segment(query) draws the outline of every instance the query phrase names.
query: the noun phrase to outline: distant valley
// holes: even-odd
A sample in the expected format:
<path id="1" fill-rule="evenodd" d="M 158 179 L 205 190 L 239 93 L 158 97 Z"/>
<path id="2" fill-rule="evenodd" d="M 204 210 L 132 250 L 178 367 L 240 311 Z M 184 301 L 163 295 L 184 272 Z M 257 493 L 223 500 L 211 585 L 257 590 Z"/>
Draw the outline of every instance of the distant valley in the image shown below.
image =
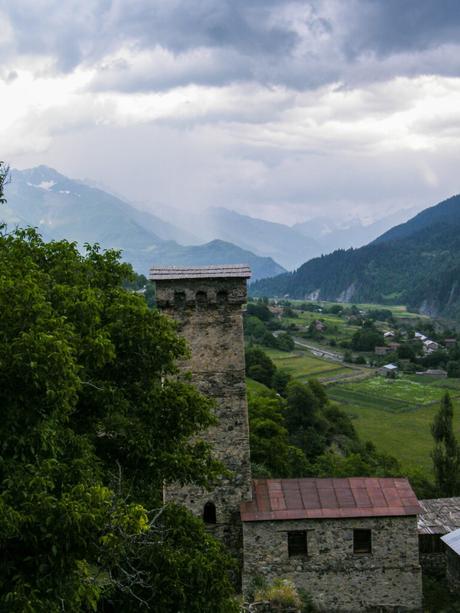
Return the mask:
<path id="1" fill-rule="evenodd" d="M 263 280 L 255 284 L 252 290 L 254 295 L 285 296 L 292 298 L 396 304 L 403 304 L 432 316 L 442 315 L 456 319 L 460 318 L 460 196 L 455 196 L 423 211 L 407 222 L 394 227 L 366 246 L 357 249 L 337 250 L 329 255 L 313 259 L 305 263 L 295 273 L 286 273 L 272 279 Z"/>
<path id="2" fill-rule="evenodd" d="M 98 242 L 103 248 L 121 249 L 123 260 L 129 261 L 137 272 L 145 274 L 152 265 L 205 265 L 230 263 L 248 263 L 253 271 L 252 282 L 277 276 L 274 282 L 259 286 L 298 296 L 319 291 L 318 295 L 344 298 L 361 295 L 357 284 L 358 274 L 348 276 L 341 273 L 329 273 L 329 268 L 338 256 L 321 256 L 338 248 L 357 247 L 376 238 L 410 213 L 406 210 L 365 226 L 358 218 L 342 223 L 320 217 L 290 226 L 252 217 L 221 207 L 212 207 L 195 214 L 188 214 L 173 207 L 157 207 L 152 203 L 154 213 L 142 210 L 106 190 L 87 182 L 73 180 L 46 166 L 40 166 L 28 170 L 12 171 L 11 181 L 6 190 L 7 202 L 1 209 L 1 219 L 11 226 L 36 226 L 46 239 L 67 239 L 82 244 Z M 296 274 L 282 274 L 301 266 Z M 318 268 L 317 256 L 327 269 Z M 351 254 L 337 258 L 349 258 Z"/>

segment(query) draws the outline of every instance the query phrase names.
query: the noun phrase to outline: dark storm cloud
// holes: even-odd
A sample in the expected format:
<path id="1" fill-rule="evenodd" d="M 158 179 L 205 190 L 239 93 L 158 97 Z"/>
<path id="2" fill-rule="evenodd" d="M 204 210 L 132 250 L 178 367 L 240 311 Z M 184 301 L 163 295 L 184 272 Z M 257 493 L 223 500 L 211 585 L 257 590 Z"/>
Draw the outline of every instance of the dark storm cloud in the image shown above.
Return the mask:
<path id="1" fill-rule="evenodd" d="M 399 76 L 426 74 L 457 75 L 459 70 L 458 49 L 460 42 L 460 0 L 244 0 L 79 0 L 14 0 L 0 0 L 0 9 L 9 19 L 13 35 L 12 40 L 0 42 L 0 51 L 8 69 L 15 70 L 15 59 L 26 55 L 51 57 L 55 62 L 51 70 L 70 72 L 80 65 L 97 67 L 98 75 L 90 87 L 96 90 L 141 91 L 160 90 L 193 83 L 218 86 L 238 81 L 253 81 L 268 85 L 281 85 L 300 90 L 336 81 L 352 85 Z M 129 48 L 132 54 L 122 59 L 116 57 L 121 48 Z M 159 49 L 170 55 L 163 63 Z M 135 54 L 145 54 L 136 63 Z"/>
<path id="2" fill-rule="evenodd" d="M 362 0 L 357 6 L 357 20 L 351 29 L 345 48 L 353 55 L 358 55 L 364 51 L 369 51 L 385 56 L 397 53 L 416 52 L 450 43 L 458 43 L 460 39 L 460 2 L 456 0 Z"/>

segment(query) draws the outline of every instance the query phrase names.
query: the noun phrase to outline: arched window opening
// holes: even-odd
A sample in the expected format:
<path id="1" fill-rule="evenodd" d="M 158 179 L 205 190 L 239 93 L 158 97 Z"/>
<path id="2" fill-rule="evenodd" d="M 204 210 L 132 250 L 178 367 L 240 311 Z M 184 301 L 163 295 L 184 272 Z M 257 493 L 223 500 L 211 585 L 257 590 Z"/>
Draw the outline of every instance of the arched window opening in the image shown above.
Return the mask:
<path id="1" fill-rule="evenodd" d="M 212 502 L 208 502 L 204 505 L 203 516 L 203 521 L 208 524 L 215 524 L 216 522 L 216 508 L 214 503 Z"/>
<path id="2" fill-rule="evenodd" d="M 217 303 L 221 305 L 226 304 L 228 301 L 228 292 L 225 290 L 219 290 L 217 293 Z"/>
<path id="3" fill-rule="evenodd" d="M 205 291 L 197 291 L 196 294 L 196 304 L 199 306 L 205 306 L 207 303 L 207 295 Z"/>
<path id="4" fill-rule="evenodd" d="M 186 296 L 184 291 L 175 291 L 174 296 L 174 301 L 177 307 L 178 306 L 184 306 L 186 301 Z"/>

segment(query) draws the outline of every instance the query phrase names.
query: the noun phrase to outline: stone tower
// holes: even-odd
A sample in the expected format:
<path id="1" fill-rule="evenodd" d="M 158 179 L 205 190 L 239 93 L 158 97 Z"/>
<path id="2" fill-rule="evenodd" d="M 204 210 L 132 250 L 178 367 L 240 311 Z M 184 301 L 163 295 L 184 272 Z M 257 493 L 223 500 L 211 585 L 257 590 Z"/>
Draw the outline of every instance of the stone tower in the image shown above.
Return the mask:
<path id="1" fill-rule="evenodd" d="M 213 491 L 209 491 L 196 487 L 168 487 L 164 498 L 182 503 L 198 516 L 202 517 L 212 533 L 222 540 L 235 556 L 242 557 L 242 529 L 240 515 L 240 502 L 251 500 L 251 478 L 245 374 L 242 305 L 247 301 L 246 279 L 250 277 L 250 269 L 246 266 L 229 266 L 198 268 L 153 268 L 150 273 L 150 279 L 156 282 L 156 299 L 159 308 L 178 322 L 178 332 L 187 340 L 192 357 L 183 364 L 183 368 L 191 372 L 193 382 L 198 389 L 216 402 L 217 426 L 211 428 L 203 435 L 213 446 L 214 454 L 231 472 L 230 476 L 221 479 Z"/>

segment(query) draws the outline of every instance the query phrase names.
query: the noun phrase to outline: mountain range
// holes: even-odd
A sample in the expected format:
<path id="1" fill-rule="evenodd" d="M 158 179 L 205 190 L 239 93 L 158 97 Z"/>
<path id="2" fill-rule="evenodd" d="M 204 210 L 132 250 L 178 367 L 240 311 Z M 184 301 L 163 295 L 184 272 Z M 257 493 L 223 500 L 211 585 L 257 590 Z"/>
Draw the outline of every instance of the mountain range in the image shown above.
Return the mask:
<path id="1" fill-rule="evenodd" d="M 185 229 L 176 226 L 150 213 L 139 210 L 111 193 L 68 178 L 45 165 L 26 170 L 12 170 L 11 180 L 6 189 L 7 204 L 0 209 L 0 219 L 10 226 L 36 226 L 46 239 L 67 239 L 81 244 L 98 242 L 103 248 L 121 249 L 123 259 L 131 263 L 137 272 L 145 274 L 152 265 L 202 265 L 244 263 L 251 265 L 254 280 L 278 274 L 286 270 L 268 256 L 260 256 L 238 246 L 222 240 L 214 240 L 201 244 L 190 246 L 186 243 L 197 239 Z"/>
<path id="2" fill-rule="evenodd" d="M 328 255 L 310 260 L 293 273 L 286 273 L 271 279 L 262 280 L 252 285 L 252 293 L 257 296 L 288 296 L 292 298 L 339 301 L 344 302 L 368 302 L 394 304 L 404 304 L 423 313 L 433 316 L 441 315 L 456 319 L 460 318 L 460 194 L 423 211 L 405 223 L 396 226 L 384 233 L 371 243 L 357 249 L 337 250 Z"/>
<path id="3" fill-rule="evenodd" d="M 152 208 L 158 216 L 171 220 L 175 226 L 189 232 L 188 244 L 197 244 L 215 239 L 231 242 L 258 255 L 271 257 L 288 270 L 293 270 L 308 260 L 339 248 L 359 247 L 369 242 L 391 227 L 408 219 L 414 213 L 414 209 L 403 209 L 367 225 L 358 218 L 352 218 L 344 222 L 340 222 L 324 217 L 317 217 L 291 226 L 256 218 L 222 207 L 211 207 L 203 210 L 198 214 L 188 217 L 182 211 L 169 206 L 165 207 L 153 203 Z"/>

